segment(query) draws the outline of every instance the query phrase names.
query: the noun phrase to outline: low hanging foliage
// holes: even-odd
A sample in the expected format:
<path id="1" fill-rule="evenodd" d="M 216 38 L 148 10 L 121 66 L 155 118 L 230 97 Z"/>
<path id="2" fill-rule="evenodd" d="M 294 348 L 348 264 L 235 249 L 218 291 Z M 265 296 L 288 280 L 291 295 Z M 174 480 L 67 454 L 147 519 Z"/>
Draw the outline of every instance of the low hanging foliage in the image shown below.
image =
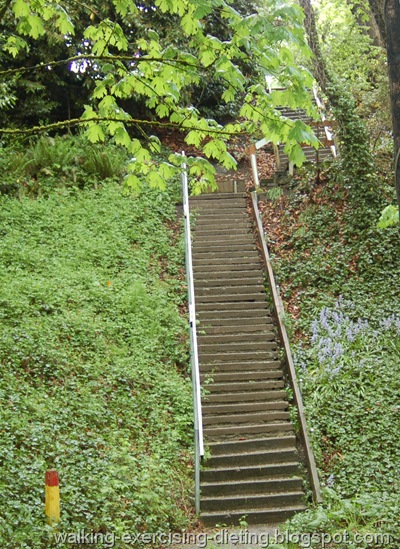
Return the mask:
<path id="1" fill-rule="evenodd" d="M 296 53 L 306 60 L 310 54 L 304 35 L 302 9 L 291 2 L 273 2 L 261 5 L 245 18 L 235 7 L 235 3 L 223 0 L 156 0 L 150 5 L 124 0 L 113 0 L 115 18 L 103 17 L 96 6 L 86 6 L 89 24 L 83 27 L 74 3 L 47 3 L 43 0 L 29 1 L 13 0 L 4 14 L 15 21 L 13 32 L 1 35 L 4 50 L 18 62 L 18 57 L 28 46 L 28 40 L 39 40 L 50 30 L 67 43 L 81 44 L 73 50 L 69 59 L 38 66 L 52 70 L 62 63 L 69 63 L 73 70 L 91 74 L 94 91 L 80 118 L 67 121 L 71 125 L 84 125 L 88 137 L 93 143 L 102 142 L 111 137 L 115 143 L 126 148 L 131 156 L 126 183 L 133 188 L 141 187 L 140 175 L 144 175 L 151 186 L 163 188 L 180 168 L 182 160 L 180 154 L 171 154 L 161 162 L 154 160 L 161 148 L 160 139 L 151 131 L 160 126 L 184 131 L 186 144 L 198 147 L 208 159 L 214 159 L 227 168 L 235 168 L 236 162 L 227 149 L 227 139 L 239 134 L 265 136 L 273 142 L 286 142 L 292 158 L 300 165 L 304 157 L 299 142 L 316 145 L 317 141 L 310 127 L 281 116 L 276 106 L 302 107 L 312 112 L 311 98 L 307 90 L 312 84 L 312 73 L 297 63 Z M 239 110 L 241 122 L 222 125 L 201 115 L 191 102 L 190 91 L 205 79 L 221 83 L 222 101 L 229 104 L 242 95 L 244 99 Z M 214 179 L 215 169 L 201 158 L 188 158 L 189 176 L 200 185 L 209 185 Z M 153 21 L 156 16 L 165 18 L 179 30 L 180 40 L 167 42 L 161 35 Z M 123 106 L 132 97 L 142 101 L 153 115 L 147 120 Z M 221 39 L 208 22 L 215 12 L 224 21 L 228 36 Z M 20 67 L 0 71 L 0 78 L 7 79 L 16 73 L 24 74 L 32 69 Z M 273 77 L 285 91 L 268 92 L 265 77 Z M 26 128 L 24 132 L 56 129 L 66 124 L 62 121 L 39 128 Z M 0 133 L 7 134 L 21 133 L 21 129 L 1 128 Z M 250 61 L 252 68 L 251 79 L 244 71 Z"/>

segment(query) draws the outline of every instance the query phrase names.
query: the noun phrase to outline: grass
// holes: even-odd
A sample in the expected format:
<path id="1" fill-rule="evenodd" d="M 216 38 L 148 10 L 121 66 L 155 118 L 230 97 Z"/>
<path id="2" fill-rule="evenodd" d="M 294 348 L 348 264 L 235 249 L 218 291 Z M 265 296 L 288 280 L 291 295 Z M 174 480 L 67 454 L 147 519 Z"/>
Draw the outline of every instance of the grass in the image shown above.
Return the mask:
<path id="1" fill-rule="evenodd" d="M 150 189 L 140 196 L 125 196 L 117 183 L 107 180 L 96 188 L 59 187 L 34 200 L 25 195 L 19 200 L 9 196 L 0 196 L 1 271 L 0 394 L 0 546 L 8 549 L 25 548 L 33 549 L 56 546 L 44 519 L 44 475 L 47 468 L 56 467 L 60 477 L 62 517 L 58 532 L 77 532 L 81 527 L 98 534 L 181 529 L 186 525 L 191 512 L 192 470 L 192 419 L 191 384 L 187 374 L 188 356 L 186 322 L 178 311 L 185 299 L 185 286 L 182 280 L 183 244 L 171 227 L 175 220 L 175 192 L 162 193 Z"/>

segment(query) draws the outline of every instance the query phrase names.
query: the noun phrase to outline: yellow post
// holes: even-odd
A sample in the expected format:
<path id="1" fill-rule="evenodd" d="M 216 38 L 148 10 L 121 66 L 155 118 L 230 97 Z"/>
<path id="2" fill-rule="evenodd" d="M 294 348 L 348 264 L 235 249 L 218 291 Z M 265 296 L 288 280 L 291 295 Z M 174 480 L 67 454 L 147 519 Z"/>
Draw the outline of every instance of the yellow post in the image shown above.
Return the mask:
<path id="1" fill-rule="evenodd" d="M 58 472 L 54 469 L 46 471 L 45 480 L 45 512 L 47 519 L 47 521 L 50 525 L 54 525 L 58 523 L 60 519 L 60 502 L 59 481 Z"/>

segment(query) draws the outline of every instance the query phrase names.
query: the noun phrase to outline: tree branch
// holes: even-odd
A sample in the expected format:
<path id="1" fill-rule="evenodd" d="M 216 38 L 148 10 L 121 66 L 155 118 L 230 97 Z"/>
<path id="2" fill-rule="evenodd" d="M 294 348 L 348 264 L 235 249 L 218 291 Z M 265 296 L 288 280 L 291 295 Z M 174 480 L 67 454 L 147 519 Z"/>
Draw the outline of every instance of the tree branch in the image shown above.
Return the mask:
<path id="1" fill-rule="evenodd" d="M 207 134 L 223 135 L 227 136 L 250 135 L 247 131 L 230 132 L 222 129 L 200 129 L 195 126 L 184 126 L 170 122 L 163 122 L 129 118 L 130 119 L 124 119 L 113 117 L 93 117 L 85 119 L 78 118 L 56 122 L 51 124 L 30 127 L 26 129 L 4 128 L 0 128 L 0 134 L 9 135 L 27 135 L 54 130 L 68 126 L 78 126 L 87 124 L 91 122 L 120 122 L 127 125 L 143 125 L 173 128 L 180 131 L 193 130 L 197 130 Z"/>
<path id="2" fill-rule="evenodd" d="M 145 62 L 158 62 L 166 64 L 176 64 L 193 68 L 198 69 L 202 66 L 187 62 L 187 61 L 176 59 L 150 58 L 143 57 L 137 58 L 130 55 L 95 55 L 91 54 L 85 55 L 81 54 L 64 59 L 55 61 L 51 61 L 47 63 L 41 63 L 27 67 L 22 67 L 0 71 L 0 76 L 5 76 L 32 71 L 32 70 L 53 68 L 54 67 L 77 61 L 116 61 Z"/>

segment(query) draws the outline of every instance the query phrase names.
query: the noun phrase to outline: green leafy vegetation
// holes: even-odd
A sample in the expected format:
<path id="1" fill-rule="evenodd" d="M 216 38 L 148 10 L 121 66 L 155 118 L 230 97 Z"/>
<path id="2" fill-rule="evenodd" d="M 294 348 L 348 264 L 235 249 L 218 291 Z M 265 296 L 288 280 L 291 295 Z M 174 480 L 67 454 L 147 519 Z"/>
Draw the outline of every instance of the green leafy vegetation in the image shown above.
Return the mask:
<path id="1" fill-rule="evenodd" d="M 311 437 L 323 483 L 327 488 L 324 505 L 297 517 L 289 524 L 293 532 L 332 532 L 348 531 L 392 535 L 391 544 L 361 544 L 354 547 L 396 547 L 399 534 L 397 516 L 400 503 L 400 489 L 396 472 L 400 464 L 399 432 L 396 428 L 399 410 L 397 394 L 400 381 L 397 366 L 400 349 L 400 306 L 397 298 L 400 273 L 398 258 L 398 228 L 394 226 L 382 231 L 377 228 L 381 198 L 394 190 L 378 180 L 369 192 L 375 195 L 371 202 L 356 199 L 363 187 L 352 193 L 338 176 L 338 167 L 317 174 L 304 170 L 297 178 L 297 184 L 291 192 L 269 202 L 265 219 L 274 256 L 274 267 L 289 310 L 295 320 L 295 360 L 302 389 Z M 361 226 L 354 221 L 365 216 Z M 357 183 L 361 186 L 363 179 L 358 177 Z M 341 547 L 353 547 L 344 543 Z"/>
<path id="2" fill-rule="evenodd" d="M 2 175 L 0 183 L 0 193 L 21 197 L 26 196 L 45 196 L 57 189 L 80 188 L 97 186 L 98 182 L 108 179 L 120 180 L 126 173 L 127 154 L 124 150 L 110 143 L 106 145 L 92 144 L 83 136 L 65 136 L 56 138 L 44 137 L 27 143 L 23 142 L 0 148 L 0 165 L 2 169 Z"/>
<path id="3" fill-rule="evenodd" d="M 185 301 L 185 287 L 182 281 L 183 244 L 176 228 L 175 200 L 180 188 L 163 192 L 148 188 L 140 197 L 124 194 L 119 184 L 108 179 L 95 188 L 57 187 L 39 198 L 1 196 L 0 302 L 1 307 L 0 362 L 0 439 L 0 545 L 5 548 L 40 548 L 53 546 L 44 515 L 44 472 L 54 466 L 60 474 L 62 517 L 58 532 L 76 532 L 81 528 L 100 533 L 141 532 L 184 528 L 191 516 L 192 468 L 192 419 L 191 386 L 187 371 L 188 353 L 186 322 L 178 310 Z M 34 169 L 54 171 L 53 158 Z M 113 147 L 103 149 L 111 160 Z M 51 175 L 41 174 L 41 182 Z"/>
<path id="4" fill-rule="evenodd" d="M 381 229 L 384 229 L 390 226 L 397 225 L 399 224 L 399 209 L 393 205 L 389 205 L 383 210 L 380 218 L 378 222 L 377 227 Z"/>
<path id="5" fill-rule="evenodd" d="M 301 162 L 303 155 L 297 141 L 318 143 L 311 128 L 283 117 L 276 107 L 280 105 L 298 106 L 313 111 L 308 91 L 313 81 L 310 71 L 298 60 L 310 57 L 302 23 L 303 15 L 298 5 L 290 1 L 266 3 L 259 1 L 251 3 L 207 0 L 200 4 L 187 0 L 168 1 L 158 0 L 149 5 L 122 0 L 116 0 L 108 6 L 97 2 L 92 5 L 73 2 L 47 4 L 43 2 L 11 0 L 1 13 L 6 25 L 0 36 L 3 47 L 0 75 L 0 100 L 7 107 L 0 132 L 6 135 L 44 131 L 54 132 L 66 127 L 83 126 L 91 143 L 101 143 L 109 138 L 126 149 L 130 156 L 128 184 L 137 190 L 144 174 L 156 186 L 162 188 L 179 172 L 181 161 L 179 154 L 172 153 L 166 159 L 159 159 L 160 143 L 157 132 L 164 128 L 175 128 L 182 132 L 187 144 L 196 144 L 208 159 L 215 159 L 229 170 L 236 164 L 225 145 L 229 137 L 240 135 L 263 135 L 274 141 L 287 142 L 287 152 Z M 188 161 L 189 176 L 202 187 L 214 181 L 214 172 L 203 158 L 193 158 Z M 265 79 L 272 76 L 286 91 L 270 94 Z M 16 110 L 26 106 L 26 115 L 22 121 Z M 229 113 L 239 114 L 240 118 L 232 125 Z M 32 110 L 32 98 L 37 98 L 37 116 Z M 222 123 L 208 117 L 210 112 L 218 115 Z"/>
<path id="6" fill-rule="evenodd" d="M 324 491 L 324 504 L 295 517 L 288 525 L 291 532 L 351 534 L 342 547 L 398 549 L 400 496 L 398 406 L 399 306 L 398 215 L 391 175 L 393 150 L 383 33 L 373 26 L 373 1 L 358 3 L 325 0 L 302 2 L 307 18 L 293 1 L 158 0 L 138 3 L 131 0 L 86 3 L 7 0 L 0 6 L 0 136 L 1 289 L 0 376 L 0 545 L 9 549 L 51 547 L 50 530 L 43 521 L 44 470 L 56 466 L 61 478 L 62 514 L 60 533 L 86 529 L 95 533 L 152 532 L 186 528 L 192 516 L 192 419 L 186 330 L 179 310 L 185 308 L 182 243 L 175 220 L 176 176 L 181 169 L 181 148 L 164 149 L 165 133 L 174 131 L 194 154 L 186 159 L 193 194 L 212 187 L 218 163 L 231 170 L 236 166 L 228 139 L 265 139 L 281 144 L 299 166 L 305 160 L 300 144 L 317 144 L 310 126 L 281 116 L 280 106 L 299 107 L 315 118 L 309 90 L 313 84 L 311 66 L 316 69 L 338 125 L 339 158 L 330 170 L 299 169 L 289 193 L 280 188 L 269 189 L 266 221 L 278 279 L 291 316 L 286 319 L 295 343 L 294 354 Z M 355 533 L 391 534 L 391 541 L 354 541 Z M 121 180 L 130 188 L 146 190 L 140 196 L 123 194 Z M 41 139 L 17 141 L 40 131 Z M 279 89 L 269 90 L 267 81 Z"/>

